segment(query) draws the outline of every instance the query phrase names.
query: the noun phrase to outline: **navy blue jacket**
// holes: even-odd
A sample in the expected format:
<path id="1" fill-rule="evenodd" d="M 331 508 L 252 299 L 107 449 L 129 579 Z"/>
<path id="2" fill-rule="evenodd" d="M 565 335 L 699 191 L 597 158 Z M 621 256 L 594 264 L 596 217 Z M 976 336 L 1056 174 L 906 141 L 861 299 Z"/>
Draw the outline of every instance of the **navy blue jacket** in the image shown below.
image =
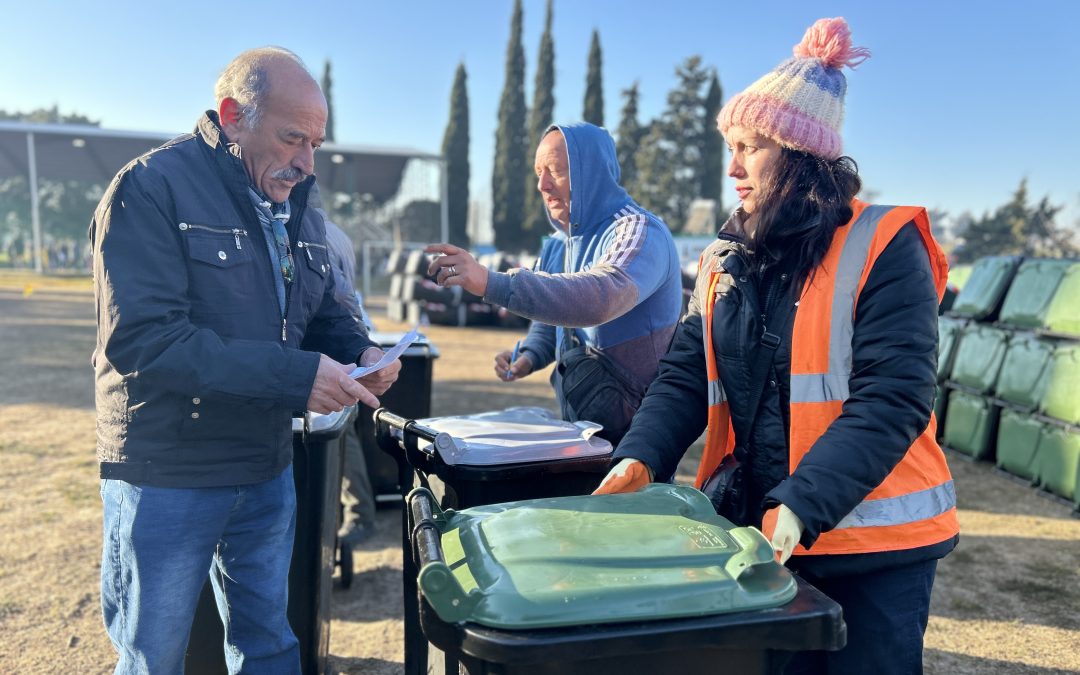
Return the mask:
<path id="1" fill-rule="evenodd" d="M 295 255 L 295 280 L 289 287 L 286 314 L 283 318 L 274 287 L 279 270 L 268 255 L 266 241 L 249 195 L 250 181 L 241 161 L 228 151 L 214 112 L 207 112 L 195 129 L 132 161 L 113 180 L 97 208 L 91 225 L 98 334 L 93 359 L 96 377 L 97 449 L 101 477 L 166 487 L 203 487 L 254 483 L 276 477 L 292 460 L 291 416 L 305 408 L 322 353 L 347 364 L 372 344 L 350 313 L 336 301 L 322 217 L 306 205 L 313 177 L 294 188 L 290 196 L 292 216 L 287 226 Z"/>

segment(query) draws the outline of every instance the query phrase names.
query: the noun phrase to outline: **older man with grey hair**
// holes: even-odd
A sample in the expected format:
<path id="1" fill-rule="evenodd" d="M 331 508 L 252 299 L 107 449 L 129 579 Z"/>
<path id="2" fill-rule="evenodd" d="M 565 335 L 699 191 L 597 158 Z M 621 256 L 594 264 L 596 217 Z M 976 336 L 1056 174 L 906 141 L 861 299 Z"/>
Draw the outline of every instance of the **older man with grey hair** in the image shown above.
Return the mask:
<path id="1" fill-rule="evenodd" d="M 295 53 L 271 46 L 242 53 L 223 72 L 216 86 L 217 108 L 204 114 L 193 130 L 136 159 L 119 172 L 99 204 L 91 225 L 98 332 L 93 361 L 96 373 L 97 443 L 104 521 L 101 592 L 105 625 L 119 656 L 116 673 L 181 673 L 194 610 L 208 571 L 225 629 L 225 655 L 230 672 L 299 672 L 298 644 L 286 618 L 287 580 L 296 519 L 290 420 L 294 410 L 332 412 L 361 401 L 372 407 L 397 376 L 400 363 L 356 381 L 349 376 L 356 365 L 376 362 L 383 355 L 336 297 L 322 219 L 307 203 L 314 180 L 314 154 L 324 138 L 328 107 L 318 86 Z"/>

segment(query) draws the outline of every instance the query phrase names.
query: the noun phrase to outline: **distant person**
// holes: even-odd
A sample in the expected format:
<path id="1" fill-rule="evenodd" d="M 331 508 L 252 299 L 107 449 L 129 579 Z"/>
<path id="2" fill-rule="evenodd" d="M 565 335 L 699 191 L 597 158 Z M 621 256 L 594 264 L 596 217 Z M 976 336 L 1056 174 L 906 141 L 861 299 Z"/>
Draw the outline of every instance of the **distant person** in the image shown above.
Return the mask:
<path id="1" fill-rule="evenodd" d="M 875 206 L 855 199 L 861 184 L 855 163 L 843 155 L 840 132 L 846 81 L 841 69 L 861 62 L 869 52 L 853 47 L 845 20 L 821 19 L 809 29 L 792 57 L 724 104 L 717 122 L 732 155 L 728 170 L 742 203 L 703 253 L 694 296 L 656 378 L 615 455 L 618 462 L 597 492 L 630 492 L 652 480 L 669 481 L 687 447 L 707 432 L 695 484 L 710 496 L 719 513 L 738 525 L 759 527 L 770 538 L 779 560 L 842 605 L 848 644 L 840 651 L 796 653 L 786 673 L 922 673 L 923 642 L 937 562 L 955 547 L 958 537 L 955 487 L 945 458 L 937 443 L 932 408 L 936 382 L 937 308 L 948 275 L 944 253 L 932 236 L 926 209 L 913 206 Z"/>
<path id="2" fill-rule="evenodd" d="M 368 473 L 357 422 L 346 427 L 343 435 L 344 451 L 343 478 L 341 500 L 344 507 L 342 522 L 338 534 L 339 540 L 353 547 L 366 540 L 374 533 L 376 526 L 374 493 Z M 364 312 L 354 288 L 355 270 L 355 252 L 349 236 L 326 216 L 325 211 L 320 210 L 325 219 L 327 249 L 335 277 L 335 294 L 339 301 L 349 308 L 356 322 L 364 327 Z"/>
<path id="3" fill-rule="evenodd" d="M 371 364 L 383 355 L 335 294 L 335 278 L 329 269 L 323 220 L 306 202 L 314 182 L 314 153 L 324 140 L 328 106 L 317 84 L 295 53 L 269 46 L 241 53 L 225 68 L 215 87 L 217 107 L 201 116 L 194 130 L 130 162 L 114 179 L 95 212 L 91 227 L 98 332 L 93 361 L 96 373 L 97 444 L 104 515 L 101 592 L 105 625 L 119 656 L 116 673 L 181 673 L 197 600 L 209 574 L 225 630 L 225 658 L 230 672 L 298 673 L 300 652 L 287 618 L 287 581 L 296 524 L 291 421 L 293 411 L 334 412 L 361 401 L 372 406 L 396 378 L 400 363 L 356 381 L 348 377 L 357 364 Z"/>
<path id="4" fill-rule="evenodd" d="M 582 123 L 549 127 L 536 150 L 534 167 L 537 183 L 554 231 L 541 250 L 536 271 L 519 269 L 504 273 L 489 271 L 464 250 L 448 244 L 430 245 L 426 252 L 445 254 L 433 261 L 428 272 L 444 285 L 457 286 L 533 321 L 514 362 L 510 364 L 511 350 L 503 351 L 495 356 L 495 374 L 500 380 L 515 381 L 564 358 L 572 346 L 592 346 L 612 361 L 636 398 L 628 411 L 611 409 L 603 435 L 617 444 L 644 392 L 655 375 L 660 357 L 666 352 L 679 318 L 681 303 L 680 261 L 669 228 L 656 216 L 639 206 L 619 184 L 620 171 L 612 138 L 604 128 Z M 556 395 L 565 414 L 567 404 L 557 367 L 553 376 Z"/>

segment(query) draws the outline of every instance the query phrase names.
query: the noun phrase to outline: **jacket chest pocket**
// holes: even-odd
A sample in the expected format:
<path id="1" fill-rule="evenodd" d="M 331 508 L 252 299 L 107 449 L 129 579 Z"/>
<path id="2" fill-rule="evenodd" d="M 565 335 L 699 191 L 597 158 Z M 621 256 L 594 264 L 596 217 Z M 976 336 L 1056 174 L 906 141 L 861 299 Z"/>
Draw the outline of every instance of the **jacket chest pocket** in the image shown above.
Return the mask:
<path id="1" fill-rule="evenodd" d="M 229 297 L 248 299 L 255 291 L 253 258 L 255 247 L 245 228 L 182 222 L 178 224 L 189 260 L 189 279 L 190 299 L 194 309 L 203 308 L 219 311 L 231 311 Z"/>
<path id="2" fill-rule="evenodd" d="M 327 247 L 323 244 L 308 241 L 298 240 L 297 247 L 299 254 L 303 261 L 311 271 L 320 277 L 325 278 L 331 271 Z"/>
<path id="3" fill-rule="evenodd" d="M 297 265 L 304 268 L 301 282 L 303 303 L 305 312 L 309 315 L 317 311 L 322 301 L 328 278 L 332 272 L 328 251 L 325 244 L 299 238 L 296 243 L 296 255 Z"/>

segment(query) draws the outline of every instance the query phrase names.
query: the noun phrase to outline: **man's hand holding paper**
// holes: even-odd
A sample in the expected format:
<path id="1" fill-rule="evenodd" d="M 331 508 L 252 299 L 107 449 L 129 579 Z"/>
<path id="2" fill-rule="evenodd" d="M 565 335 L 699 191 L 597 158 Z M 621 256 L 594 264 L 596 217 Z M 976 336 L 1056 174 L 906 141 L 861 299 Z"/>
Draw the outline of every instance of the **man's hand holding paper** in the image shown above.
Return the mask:
<path id="1" fill-rule="evenodd" d="M 388 365 L 370 372 L 355 380 L 376 396 L 383 394 L 397 380 L 401 367 L 400 359 L 394 358 Z M 386 355 L 381 348 L 371 347 L 364 351 L 360 358 L 359 363 L 360 367 L 368 367 L 376 364 Z"/>

